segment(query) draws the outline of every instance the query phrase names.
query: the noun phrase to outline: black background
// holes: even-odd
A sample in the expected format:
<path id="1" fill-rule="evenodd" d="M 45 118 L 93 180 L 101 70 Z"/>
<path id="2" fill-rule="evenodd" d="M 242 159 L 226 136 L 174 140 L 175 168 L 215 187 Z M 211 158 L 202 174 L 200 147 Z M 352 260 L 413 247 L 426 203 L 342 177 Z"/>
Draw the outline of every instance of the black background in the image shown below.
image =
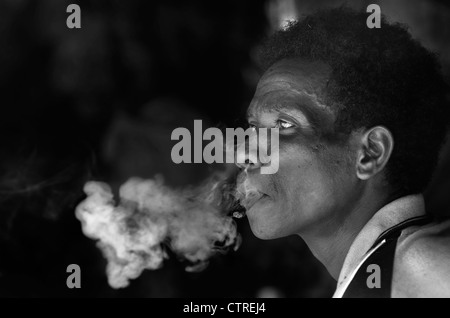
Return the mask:
<path id="1" fill-rule="evenodd" d="M 84 198 L 82 188 L 87 180 L 104 180 L 116 188 L 131 176 L 152 177 L 157 173 L 161 173 L 172 187 L 199 183 L 213 168 L 199 164 L 175 166 L 170 159 L 170 132 L 177 127 L 190 127 L 195 119 L 203 119 L 204 123 L 220 127 L 238 125 L 251 98 L 260 74 L 254 63 L 256 45 L 260 39 L 278 27 L 284 11 L 301 15 L 320 7 L 338 6 L 345 1 L 279 1 L 259 0 L 199 1 L 97 0 L 75 1 L 49 0 L 0 0 L 0 296 L 125 297 L 236 297 L 272 296 L 301 297 L 330 297 L 336 284 L 310 253 L 301 239 L 294 237 L 271 241 L 260 241 L 253 237 L 245 219 L 237 222 L 244 239 L 242 247 L 235 253 L 215 258 L 203 273 L 185 273 L 181 263 L 170 259 L 162 270 L 146 272 L 126 289 L 114 290 L 107 285 L 104 260 L 93 241 L 83 236 L 80 223 L 74 217 L 75 206 Z M 450 8 L 445 1 L 421 0 L 405 1 L 346 1 L 350 5 L 361 9 L 371 3 L 379 3 L 384 14 L 394 21 L 408 23 L 411 33 L 431 49 L 440 53 L 444 72 L 448 78 L 450 71 Z M 439 216 L 449 215 L 450 147 L 446 146 L 439 169 L 427 193 L 428 210 Z M 73 291 L 66 287 L 66 267 L 73 262 L 81 266 L 83 288 Z M 66 8 L 72 2 L 81 6 L 82 29 L 68 29 Z"/>

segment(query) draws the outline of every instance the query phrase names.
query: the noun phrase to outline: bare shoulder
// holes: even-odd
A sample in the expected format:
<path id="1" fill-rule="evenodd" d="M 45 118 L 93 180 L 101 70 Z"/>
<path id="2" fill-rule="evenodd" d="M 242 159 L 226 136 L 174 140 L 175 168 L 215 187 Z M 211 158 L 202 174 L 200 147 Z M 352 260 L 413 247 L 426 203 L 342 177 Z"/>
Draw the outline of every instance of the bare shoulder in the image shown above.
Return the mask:
<path id="1" fill-rule="evenodd" d="M 392 297 L 450 297 L 450 221 L 440 223 L 435 223 L 424 227 L 412 229 L 408 231 L 400 237 L 397 247 L 393 273 L 392 288 Z"/>

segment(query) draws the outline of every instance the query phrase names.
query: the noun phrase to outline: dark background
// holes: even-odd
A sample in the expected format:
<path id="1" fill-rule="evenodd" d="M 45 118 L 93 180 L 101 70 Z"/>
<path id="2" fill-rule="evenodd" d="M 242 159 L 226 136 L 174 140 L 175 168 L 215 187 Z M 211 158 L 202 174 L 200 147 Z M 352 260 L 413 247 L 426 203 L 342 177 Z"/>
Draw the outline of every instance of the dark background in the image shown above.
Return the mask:
<path id="1" fill-rule="evenodd" d="M 75 207 L 83 198 L 82 186 L 88 180 L 104 180 L 116 187 L 132 176 L 152 177 L 159 172 L 172 187 L 199 183 L 213 168 L 200 164 L 174 165 L 170 158 L 172 130 L 177 127 L 190 127 L 195 119 L 203 119 L 204 124 L 222 127 L 238 125 L 251 98 L 260 74 L 254 64 L 256 45 L 260 39 L 281 26 L 284 20 L 308 13 L 317 8 L 347 4 L 360 9 L 371 3 L 379 3 L 384 14 L 393 21 L 408 23 L 411 33 L 429 48 L 440 53 L 444 73 L 450 77 L 450 8 L 444 0 L 348 1 L 252 0 L 204 1 L 95 0 L 75 1 L 49 0 L 0 0 L 0 296 L 115 297 L 251 297 L 258 296 L 291 297 L 330 297 L 336 284 L 312 256 L 299 237 L 264 242 L 253 237 L 245 219 L 237 222 L 244 241 L 238 252 L 214 258 L 204 273 L 185 273 L 181 263 L 169 259 L 163 269 L 146 272 L 126 289 L 114 290 L 107 285 L 104 260 L 94 241 L 85 237 L 74 214 Z M 427 209 L 439 217 L 450 214 L 450 147 L 446 146 L 436 176 L 427 193 Z M 66 267 L 73 262 L 81 267 L 82 289 L 71 290 L 66 287 Z M 71 2 L 81 6 L 81 29 L 68 29 L 66 8 Z"/>

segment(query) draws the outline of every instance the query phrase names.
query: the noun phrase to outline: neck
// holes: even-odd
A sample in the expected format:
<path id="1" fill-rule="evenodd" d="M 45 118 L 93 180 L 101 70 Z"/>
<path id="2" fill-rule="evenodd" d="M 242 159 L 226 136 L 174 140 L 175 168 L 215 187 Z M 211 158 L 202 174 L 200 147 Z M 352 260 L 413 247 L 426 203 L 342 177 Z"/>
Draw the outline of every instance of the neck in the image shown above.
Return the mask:
<path id="1" fill-rule="evenodd" d="M 320 227 L 299 234 L 306 243 L 316 258 L 323 264 L 334 279 L 338 280 L 345 258 L 353 242 L 358 234 L 375 213 L 385 205 L 389 203 L 393 199 L 386 196 L 366 194 L 350 206 L 340 208 L 335 212 L 333 217 L 322 223 Z"/>

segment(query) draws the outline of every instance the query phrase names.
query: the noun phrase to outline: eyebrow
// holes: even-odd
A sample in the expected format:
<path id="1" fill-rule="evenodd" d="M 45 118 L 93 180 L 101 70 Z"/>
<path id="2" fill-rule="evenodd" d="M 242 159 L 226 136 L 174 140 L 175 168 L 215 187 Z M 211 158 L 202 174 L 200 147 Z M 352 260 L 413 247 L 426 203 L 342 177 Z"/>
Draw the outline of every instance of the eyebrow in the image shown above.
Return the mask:
<path id="1" fill-rule="evenodd" d="M 301 107 L 302 109 L 298 109 L 298 107 L 293 106 L 277 105 L 276 105 L 272 108 L 276 111 L 281 112 L 285 112 L 288 116 L 292 117 L 296 120 L 303 126 L 308 127 L 306 128 L 311 128 L 315 125 L 313 125 L 313 121 L 311 117 L 308 113 L 302 110 L 308 107 Z"/>
<path id="2" fill-rule="evenodd" d="M 261 111 L 268 113 L 272 112 L 276 112 L 280 113 L 285 112 L 289 116 L 298 121 L 302 126 L 306 128 L 310 128 L 316 131 L 318 120 L 309 109 L 310 107 L 303 105 L 295 103 L 295 105 L 289 105 L 276 104 L 268 111 Z M 248 111 L 247 114 L 247 119 L 252 118 L 258 118 L 254 114 Z"/>

